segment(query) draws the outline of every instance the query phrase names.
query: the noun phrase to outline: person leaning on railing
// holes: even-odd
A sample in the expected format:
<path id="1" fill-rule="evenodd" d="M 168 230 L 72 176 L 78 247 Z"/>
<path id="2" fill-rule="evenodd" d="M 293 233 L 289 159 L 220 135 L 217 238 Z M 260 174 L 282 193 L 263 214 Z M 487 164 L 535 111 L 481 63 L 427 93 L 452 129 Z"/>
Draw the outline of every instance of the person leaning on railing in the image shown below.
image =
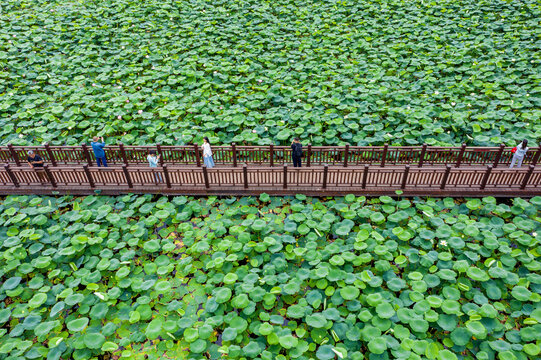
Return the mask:
<path id="1" fill-rule="evenodd" d="M 147 155 L 147 160 L 149 163 L 149 167 L 153 168 L 157 168 L 160 157 L 160 155 L 156 155 L 156 151 L 155 150 L 151 150 L 150 149 L 148 157 Z M 163 182 L 162 178 L 161 173 L 155 171 L 154 176 L 157 182 Z"/>
<path id="2" fill-rule="evenodd" d="M 93 138 L 93 142 L 91 142 L 91 144 L 96 160 L 98 168 L 99 167 L 100 167 L 102 163 L 104 167 L 108 167 L 107 163 L 104 150 L 105 145 L 103 137 L 99 138 L 98 136 L 94 136 Z M 101 143 L 97 141 L 101 139 Z"/>
<path id="3" fill-rule="evenodd" d="M 30 167 L 34 169 L 36 173 L 41 184 L 47 182 L 47 178 L 44 169 L 44 162 L 42 158 L 33 151 L 31 149 L 29 152 L 28 150 L 28 155 L 27 162 L 29 163 Z"/>
<path id="4" fill-rule="evenodd" d="M 513 157 L 509 168 L 513 168 L 515 164 L 516 163 L 517 163 L 517 167 L 520 168 L 524 159 L 526 152 L 530 149 L 527 147 L 528 141 L 529 140 L 524 139 L 521 143 L 514 148 L 512 149 L 513 155 Z"/>

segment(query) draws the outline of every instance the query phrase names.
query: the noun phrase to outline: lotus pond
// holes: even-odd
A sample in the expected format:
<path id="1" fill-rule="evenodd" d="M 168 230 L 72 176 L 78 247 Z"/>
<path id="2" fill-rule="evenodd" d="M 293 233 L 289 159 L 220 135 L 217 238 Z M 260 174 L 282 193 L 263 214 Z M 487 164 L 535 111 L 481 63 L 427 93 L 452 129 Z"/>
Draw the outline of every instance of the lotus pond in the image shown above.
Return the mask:
<path id="1" fill-rule="evenodd" d="M 0 143 L 76 145 L 99 133 L 113 142 L 129 144 L 188 144 L 208 135 L 212 143 L 283 144 L 296 136 L 315 145 L 380 145 L 386 142 L 393 145 L 427 144 L 432 145 L 498 145 L 503 142 L 515 146 L 518 139 L 527 138 L 533 143 L 541 139 L 540 53 L 539 24 L 541 5 L 537 0 L 508 1 L 450 0 L 333 1 L 291 0 L 225 0 L 203 1 L 121 0 L 79 1 L 57 0 L 2 0 L 0 7 Z"/>
<path id="2" fill-rule="evenodd" d="M 106 197 L 6 197 L 0 206 L 0 301 L 0 359 L 222 359 L 349 359 L 526 360 L 539 358 L 541 338 L 541 302 L 540 223 L 541 196 L 528 201 L 518 198 L 506 205 L 488 197 L 481 200 L 367 198 L 351 196 L 322 200 L 308 197 L 272 198 L 264 194 L 259 197 L 198 199 L 142 196 Z"/>

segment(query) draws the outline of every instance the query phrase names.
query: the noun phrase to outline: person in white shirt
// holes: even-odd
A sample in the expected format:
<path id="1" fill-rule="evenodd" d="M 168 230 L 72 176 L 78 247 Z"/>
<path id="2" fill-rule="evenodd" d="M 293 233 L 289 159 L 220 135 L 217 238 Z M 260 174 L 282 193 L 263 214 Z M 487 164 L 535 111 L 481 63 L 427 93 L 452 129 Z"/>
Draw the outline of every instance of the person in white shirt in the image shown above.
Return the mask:
<path id="1" fill-rule="evenodd" d="M 517 163 L 517 167 L 520 168 L 524 159 L 526 152 L 530 149 L 527 147 L 528 141 L 529 140 L 524 139 L 520 144 L 516 146 L 516 151 L 513 155 L 512 161 L 510 165 L 510 169 L 514 167 L 515 163 Z"/>
<path id="2" fill-rule="evenodd" d="M 202 146 L 203 154 L 204 165 L 208 168 L 213 168 L 215 165 L 212 156 L 212 152 L 210 144 L 208 137 L 204 137 L 204 141 Z"/>
<path id="3" fill-rule="evenodd" d="M 149 167 L 153 168 L 157 168 L 160 157 L 160 155 L 156 155 L 156 151 L 155 150 L 151 150 L 150 149 L 148 157 L 147 155 L 147 160 L 149 163 Z M 163 182 L 161 174 L 162 173 L 156 172 L 154 174 L 157 183 L 158 182 Z"/>

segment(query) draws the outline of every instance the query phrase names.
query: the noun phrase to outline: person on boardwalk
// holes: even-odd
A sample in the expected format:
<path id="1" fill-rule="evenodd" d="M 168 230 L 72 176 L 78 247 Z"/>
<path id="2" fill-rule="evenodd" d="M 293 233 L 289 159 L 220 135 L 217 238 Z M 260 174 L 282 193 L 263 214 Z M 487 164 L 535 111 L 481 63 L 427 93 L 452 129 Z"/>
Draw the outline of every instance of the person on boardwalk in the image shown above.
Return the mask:
<path id="1" fill-rule="evenodd" d="M 102 165 L 107 168 L 107 163 L 104 150 L 105 145 L 103 137 L 99 138 L 97 137 L 99 136 L 94 136 L 93 141 L 91 144 L 96 160 L 98 168 Z M 98 141 L 101 139 L 101 142 Z"/>
<path id="2" fill-rule="evenodd" d="M 302 145 L 299 138 L 295 138 L 291 145 L 292 153 L 293 166 L 296 167 L 301 167 L 302 147 Z"/>
<path id="3" fill-rule="evenodd" d="M 202 144 L 204 165 L 208 168 L 213 168 L 215 165 L 213 160 L 211 147 L 210 144 L 208 137 L 204 137 L 203 146 Z"/>
<path id="4" fill-rule="evenodd" d="M 28 150 L 28 155 L 27 162 L 29 163 L 30 167 L 34 169 L 36 173 L 41 184 L 47 182 L 47 178 L 46 174 L 44 170 L 44 162 L 42 158 L 33 151 L 31 149 L 29 152 Z"/>
<path id="5" fill-rule="evenodd" d="M 524 139 L 521 143 L 514 148 L 515 151 L 510 165 L 510 169 L 514 167 L 515 163 L 517 163 L 517 167 L 520 168 L 524 159 L 526 152 L 530 149 L 527 147 L 528 141 L 529 140 Z"/>
<path id="6" fill-rule="evenodd" d="M 158 163 L 161 155 L 156 155 L 156 151 L 154 150 L 150 150 L 147 159 L 149 163 L 149 167 L 153 168 L 157 168 L 158 167 Z M 156 182 L 163 182 L 162 178 L 161 173 L 157 172 L 154 172 L 154 177 L 155 175 Z"/>

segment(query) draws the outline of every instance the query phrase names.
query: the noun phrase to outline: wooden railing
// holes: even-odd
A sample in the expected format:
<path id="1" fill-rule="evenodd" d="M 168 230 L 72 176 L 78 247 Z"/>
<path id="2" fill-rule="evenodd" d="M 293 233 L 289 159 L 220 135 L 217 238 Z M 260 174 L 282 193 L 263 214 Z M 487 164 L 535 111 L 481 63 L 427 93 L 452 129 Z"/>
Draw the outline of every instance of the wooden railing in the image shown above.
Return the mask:
<path id="1" fill-rule="evenodd" d="M 328 147 L 307 145 L 303 147 L 303 166 L 321 166 L 325 164 L 345 167 L 366 164 L 384 167 L 390 165 L 408 165 L 421 167 L 431 165 L 450 165 L 454 167 L 491 165 L 495 168 L 510 164 L 512 158 L 511 147 L 505 147 L 502 143 L 501 147 L 442 147 L 422 146 L 398 147 L 385 145 L 377 147 L 343 146 Z M 121 166 L 148 165 L 146 158 L 150 150 L 154 150 L 161 155 L 160 164 L 175 165 L 203 166 L 201 149 L 197 145 L 189 146 L 125 146 L 121 144 L 105 146 L 105 152 L 109 166 Z M 96 166 L 94 155 L 90 146 L 86 145 L 76 146 L 9 146 L 0 147 L 0 162 L 18 166 L 26 163 L 27 151 L 32 150 L 39 154 L 47 164 L 52 166 L 81 165 Z M 272 167 L 291 163 L 291 148 L 287 146 L 237 146 L 233 144 L 229 146 L 212 146 L 215 164 L 238 167 L 245 163 Z M 536 166 L 541 156 L 541 145 L 537 148 L 533 148 L 526 154 L 523 164 Z"/>
<path id="2" fill-rule="evenodd" d="M 123 165 L 119 167 L 99 168 L 86 165 L 45 166 L 42 171 L 42 184 L 36 170 L 29 167 L 5 164 L 0 170 L 0 194 L 66 194 L 81 195 L 98 193 L 112 195 L 127 193 L 147 193 L 205 195 L 211 194 L 228 195 L 256 195 L 264 192 L 275 195 L 289 195 L 299 193 L 318 196 L 354 194 L 363 195 L 393 195 L 397 189 L 403 191 L 404 195 L 451 196 L 530 196 L 541 195 L 541 170 L 531 165 L 517 169 L 495 168 L 491 165 L 483 166 L 454 167 L 450 165 L 425 167 L 405 165 L 383 167 L 378 165 L 350 166 L 317 166 L 298 168 L 283 166 L 247 166 L 214 168 L 164 165 L 156 168 Z"/>

